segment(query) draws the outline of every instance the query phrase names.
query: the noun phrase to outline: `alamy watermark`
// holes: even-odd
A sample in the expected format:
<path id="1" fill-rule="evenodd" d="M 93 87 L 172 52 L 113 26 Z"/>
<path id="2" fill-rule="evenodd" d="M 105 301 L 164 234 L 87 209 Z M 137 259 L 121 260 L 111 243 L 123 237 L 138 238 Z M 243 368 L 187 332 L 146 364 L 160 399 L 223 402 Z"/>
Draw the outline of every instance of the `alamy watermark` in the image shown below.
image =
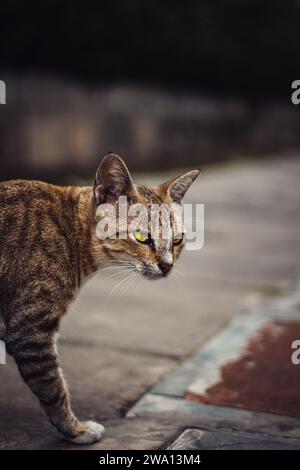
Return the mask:
<path id="1" fill-rule="evenodd" d="M 117 205 L 107 203 L 99 205 L 96 212 L 97 218 L 97 224 L 96 231 L 98 238 L 102 240 L 129 239 L 144 243 L 148 241 L 154 243 L 164 241 L 168 244 L 172 243 L 177 244 L 181 241 L 185 241 L 185 248 L 188 250 L 201 250 L 204 245 L 204 204 L 185 204 L 181 205 L 176 203 L 164 204 L 143 204 L 139 203 L 128 205 L 127 196 L 120 196 Z"/>
<path id="2" fill-rule="evenodd" d="M 294 340 L 291 346 L 291 347 L 294 351 L 291 356 L 291 362 L 295 365 L 299 365 L 300 363 L 300 340 Z"/>
<path id="3" fill-rule="evenodd" d="M 300 103 L 300 80 L 294 80 L 291 85 L 291 88 L 294 90 L 291 96 L 291 100 L 294 105 L 299 105 Z"/>
<path id="4" fill-rule="evenodd" d="M 6 85 L 4 81 L 0 80 L 0 104 L 6 104 Z"/>
<path id="5" fill-rule="evenodd" d="M 4 341 L 0 340 L 0 365 L 5 365 L 6 363 L 6 347 Z"/>

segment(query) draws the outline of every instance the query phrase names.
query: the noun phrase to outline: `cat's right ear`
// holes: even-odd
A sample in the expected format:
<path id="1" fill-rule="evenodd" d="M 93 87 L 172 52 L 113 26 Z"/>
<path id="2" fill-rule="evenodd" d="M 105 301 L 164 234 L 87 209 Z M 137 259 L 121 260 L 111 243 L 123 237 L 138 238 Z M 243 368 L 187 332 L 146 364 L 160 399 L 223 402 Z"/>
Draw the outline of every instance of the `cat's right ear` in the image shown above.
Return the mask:
<path id="1" fill-rule="evenodd" d="M 130 199 L 135 193 L 135 188 L 129 171 L 125 163 L 121 157 L 116 154 L 107 154 L 101 162 L 97 170 L 94 185 L 94 197 L 97 206 L 104 203 L 115 203 L 120 196 L 126 196 Z"/>

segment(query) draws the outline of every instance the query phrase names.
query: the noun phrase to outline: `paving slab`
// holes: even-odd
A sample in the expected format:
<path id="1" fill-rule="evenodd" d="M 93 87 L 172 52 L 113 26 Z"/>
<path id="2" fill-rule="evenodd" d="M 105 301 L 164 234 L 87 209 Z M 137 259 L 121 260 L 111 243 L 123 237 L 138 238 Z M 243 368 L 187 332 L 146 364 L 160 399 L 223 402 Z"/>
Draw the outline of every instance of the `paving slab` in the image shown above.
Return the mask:
<path id="1" fill-rule="evenodd" d="M 283 356 L 281 362 L 283 369 L 288 369 L 293 375 L 296 387 L 297 382 L 297 368 L 291 363 L 291 345 L 293 339 L 297 339 L 298 327 L 300 319 L 299 300 L 299 289 L 294 293 L 266 304 L 261 307 L 256 307 L 256 313 L 240 315 L 235 318 L 217 335 L 213 337 L 197 350 L 192 358 L 186 361 L 172 373 L 167 375 L 163 380 L 152 389 L 152 393 L 166 394 L 170 396 L 183 397 L 188 393 L 201 395 L 211 386 L 221 381 L 221 374 L 222 366 L 239 358 L 244 353 L 249 358 L 246 348 L 248 341 L 260 332 L 262 328 L 268 327 L 274 323 L 273 341 L 269 357 L 270 367 L 279 365 L 279 358 L 273 361 L 272 352 L 275 348 L 277 353 L 282 340 L 282 352 Z M 284 330 L 284 325 L 288 328 L 289 323 L 290 333 L 285 341 L 281 338 L 279 332 Z M 265 341 L 261 340 L 259 344 L 263 349 Z M 278 368 L 278 378 L 281 372 Z"/>
<path id="2" fill-rule="evenodd" d="M 199 378 L 189 386 L 186 398 L 204 403 L 258 410 L 293 416 L 300 418 L 300 382 L 298 365 L 292 362 L 292 344 L 300 338 L 300 322 L 292 322 L 286 321 L 269 321 L 249 340 L 241 353 L 233 360 L 224 362 L 219 370 L 220 376 L 214 383 L 205 384 L 203 378 Z"/>
<path id="3" fill-rule="evenodd" d="M 272 439 L 263 437 L 259 434 L 255 434 L 240 432 L 220 432 L 214 431 L 214 432 L 198 429 L 186 429 L 168 448 L 168 450 L 242 450 L 300 450 L 300 441 L 288 439 Z"/>
<path id="4" fill-rule="evenodd" d="M 260 412 L 227 407 L 202 404 L 181 398 L 169 397 L 165 395 L 146 393 L 139 401 L 126 415 L 130 418 L 143 418 L 159 416 L 161 420 L 165 420 L 173 423 L 175 429 L 179 427 L 194 427 L 204 429 L 229 429 L 235 431 L 242 431 L 261 434 L 267 436 L 272 436 L 288 438 L 292 438 L 300 440 L 300 420 L 296 418 L 270 413 Z"/>

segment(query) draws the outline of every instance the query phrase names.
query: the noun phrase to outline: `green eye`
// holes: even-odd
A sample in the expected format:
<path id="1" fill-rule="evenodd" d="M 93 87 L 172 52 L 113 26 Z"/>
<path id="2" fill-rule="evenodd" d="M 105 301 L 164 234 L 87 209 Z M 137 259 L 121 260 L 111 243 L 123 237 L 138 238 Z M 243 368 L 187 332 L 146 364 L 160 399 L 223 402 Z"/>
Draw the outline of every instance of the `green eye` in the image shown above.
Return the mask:
<path id="1" fill-rule="evenodd" d="M 173 240 L 173 244 L 176 245 L 180 244 L 182 242 L 183 238 L 174 238 Z"/>
<path id="2" fill-rule="evenodd" d="M 139 230 L 135 230 L 137 231 L 134 231 L 134 236 L 136 240 L 142 243 L 148 243 L 149 241 L 149 235 L 144 233 Z"/>

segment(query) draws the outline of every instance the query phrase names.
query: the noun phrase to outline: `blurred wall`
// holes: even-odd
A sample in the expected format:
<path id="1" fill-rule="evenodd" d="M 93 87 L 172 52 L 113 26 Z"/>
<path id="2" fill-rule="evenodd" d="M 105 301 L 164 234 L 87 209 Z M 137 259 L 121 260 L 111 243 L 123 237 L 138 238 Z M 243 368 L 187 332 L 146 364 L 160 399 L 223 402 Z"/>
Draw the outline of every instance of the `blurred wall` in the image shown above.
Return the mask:
<path id="1" fill-rule="evenodd" d="M 23 177 L 57 181 L 84 178 L 93 174 L 101 156 L 109 150 L 123 154 L 133 169 L 145 171 L 196 165 L 227 158 L 261 155 L 300 148 L 300 108 L 291 104 L 291 83 L 299 78 L 298 49 L 300 38 L 300 0 L 294 0 L 208 0 L 181 2 L 154 0 L 150 2 L 114 0 L 107 2 L 74 0 L 70 1 L 46 0 L 25 2 L 11 0 L 1 3 L 0 54 L 0 80 L 5 80 L 7 87 L 7 104 L 0 106 L 0 179 Z"/>
<path id="2" fill-rule="evenodd" d="M 287 103 L 249 104 L 241 99 L 215 98 L 209 96 L 178 93 L 134 86 L 110 86 L 93 88 L 58 79 L 32 78 L 19 79 L 9 75 L 6 79 L 7 93 L 7 104 L 0 107 L 0 179 L 23 177 L 32 178 L 61 179 L 84 178 L 93 174 L 100 158 L 108 151 L 121 153 L 133 170 L 157 170 L 192 166 L 227 158 L 271 152 L 300 147 L 300 122 L 298 109 Z"/>

